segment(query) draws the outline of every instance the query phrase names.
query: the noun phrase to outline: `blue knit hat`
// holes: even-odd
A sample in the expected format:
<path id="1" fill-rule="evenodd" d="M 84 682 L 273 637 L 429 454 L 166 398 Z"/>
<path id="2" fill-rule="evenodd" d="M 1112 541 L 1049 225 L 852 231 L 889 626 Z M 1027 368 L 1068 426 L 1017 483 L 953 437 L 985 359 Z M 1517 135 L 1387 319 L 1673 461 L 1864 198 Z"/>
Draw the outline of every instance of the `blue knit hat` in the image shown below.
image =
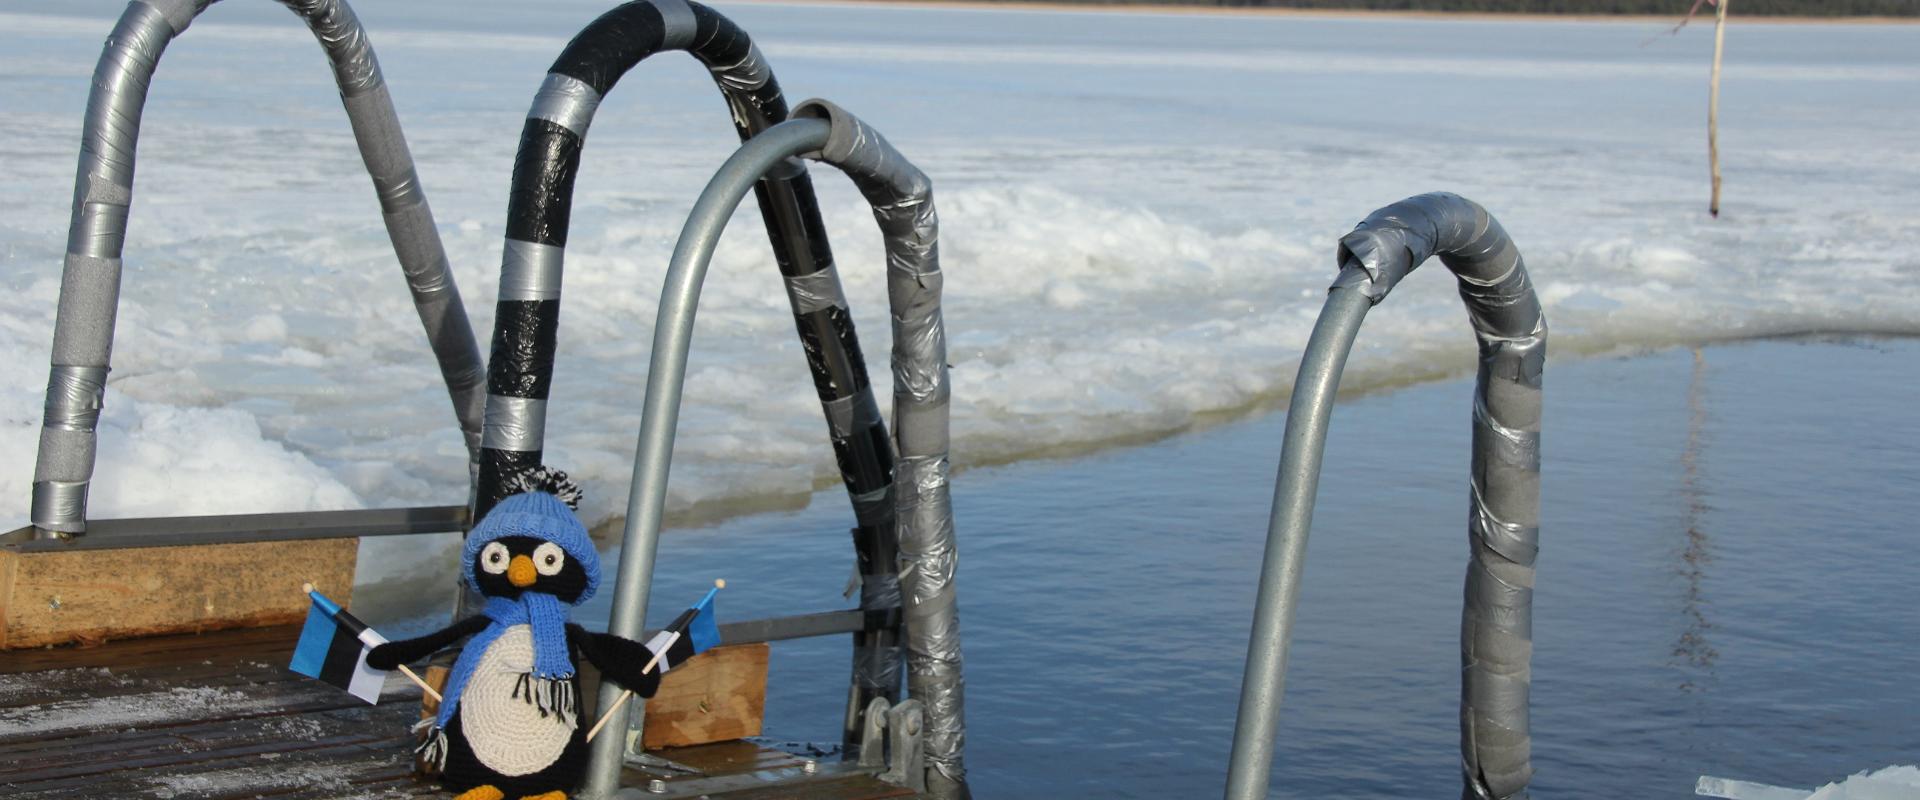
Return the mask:
<path id="1" fill-rule="evenodd" d="M 595 593 L 600 577 L 599 558 L 586 528 L 565 502 L 553 494 L 541 490 L 511 495 L 499 502 L 470 533 L 466 540 L 461 562 L 462 576 L 475 592 L 481 592 L 474 570 L 478 554 L 487 543 L 509 536 L 527 536 L 555 543 L 584 569 L 587 585 L 574 604 L 583 603 Z"/>

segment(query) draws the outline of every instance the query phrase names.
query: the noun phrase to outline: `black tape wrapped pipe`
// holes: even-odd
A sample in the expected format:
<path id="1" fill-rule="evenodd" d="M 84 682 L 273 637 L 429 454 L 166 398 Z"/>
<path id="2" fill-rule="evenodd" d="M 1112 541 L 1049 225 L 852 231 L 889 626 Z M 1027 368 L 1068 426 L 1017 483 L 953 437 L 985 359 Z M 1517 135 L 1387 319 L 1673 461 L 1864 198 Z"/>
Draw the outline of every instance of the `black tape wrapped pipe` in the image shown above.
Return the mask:
<path id="1" fill-rule="evenodd" d="M 1465 799 L 1525 798 L 1531 774 L 1528 712 L 1531 650 L 1531 607 L 1538 542 L 1541 393 L 1548 329 L 1519 251 L 1496 220 L 1480 205 L 1450 193 L 1415 196 L 1374 212 L 1340 242 L 1338 256 L 1342 271 L 1335 285 L 1358 289 L 1377 304 L 1416 266 L 1435 255 L 1456 275 L 1480 348 L 1475 400 L 1468 528 L 1471 556 L 1465 581 L 1461 639 L 1462 682 L 1461 729 Z"/>
<path id="2" fill-rule="evenodd" d="M 65 534 L 82 533 L 97 442 L 95 432 L 110 360 L 141 117 L 150 80 L 164 51 L 214 0 L 133 0 L 115 25 L 95 70 L 84 123 L 54 339 L 45 417 L 35 469 L 31 520 L 38 529 Z M 281 0 L 302 18 L 326 51 L 363 160 L 374 183 L 388 233 L 439 364 L 471 453 L 477 453 L 481 429 L 481 366 L 476 343 L 396 115 L 366 33 L 345 0 Z"/>
<path id="3" fill-rule="evenodd" d="M 684 0 L 643 0 L 616 7 L 584 28 L 557 57 L 529 112 L 513 174 L 498 314 L 490 363 L 488 407 L 476 501 L 476 519 L 504 496 L 506 478 L 516 471 L 540 463 L 546 402 L 556 344 L 561 280 L 574 180 L 580 165 L 581 148 L 597 106 L 623 75 L 648 56 L 667 50 L 685 50 L 710 68 L 742 140 L 785 119 L 789 111 L 776 79 L 747 34 L 723 16 L 701 4 Z M 807 305 L 795 299 L 796 322 L 833 435 L 835 450 L 856 511 L 855 536 L 863 561 L 881 561 L 893 536 L 890 499 L 892 452 L 872 398 L 852 321 L 843 304 Z M 764 179 L 755 191 L 779 268 L 789 278 L 809 277 L 838 295 L 831 254 L 809 178 L 797 160 L 788 171 Z"/>

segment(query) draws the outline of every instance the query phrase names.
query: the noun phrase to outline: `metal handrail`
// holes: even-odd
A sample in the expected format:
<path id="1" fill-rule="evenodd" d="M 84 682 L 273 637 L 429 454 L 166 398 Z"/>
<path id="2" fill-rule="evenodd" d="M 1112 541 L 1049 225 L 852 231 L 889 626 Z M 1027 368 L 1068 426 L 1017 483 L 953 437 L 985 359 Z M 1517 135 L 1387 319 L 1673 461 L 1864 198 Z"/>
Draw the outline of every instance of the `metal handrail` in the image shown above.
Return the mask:
<path id="1" fill-rule="evenodd" d="M 663 51 L 684 50 L 708 67 L 729 108 L 742 142 L 788 118 L 787 102 L 772 71 L 749 36 L 729 19 L 696 1 L 640 0 L 614 8 L 582 29 L 555 60 L 528 113 L 514 169 L 491 360 L 475 518 L 479 518 L 508 492 L 508 479 L 541 463 L 548 398 L 557 343 L 563 265 L 573 188 L 587 132 L 600 103 L 621 77 L 648 57 Z M 777 264 L 786 281 L 790 303 L 854 513 L 853 537 L 864 608 L 886 608 L 900 604 L 890 565 L 899 556 L 893 496 L 895 452 L 873 395 L 852 318 L 840 298 L 840 285 L 810 179 L 802 162 L 790 161 L 765 175 L 755 190 Z M 856 634 L 842 742 L 857 743 L 865 710 L 873 698 L 900 699 L 900 648 L 895 631 L 883 630 Z"/>
<path id="2" fill-rule="evenodd" d="M 88 534 L 64 539 L 33 538 L 31 526 L 0 534 L 0 548 L 23 552 L 52 552 L 274 542 L 464 532 L 470 528 L 467 505 L 344 510 L 89 520 Z"/>
<path id="3" fill-rule="evenodd" d="M 87 531 L 86 507 L 97 447 L 96 429 L 103 402 L 116 316 L 140 122 L 150 79 L 164 50 L 213 0 L 133 0 L 117 22 L 94 72 L 83 131 L 55 329 L 45 413 L 33 480 L 31 523 L 43 535 L 81 534 Z M 477 458 L 481 427 L 483 369 L 477 345 L 389 94 L 366 33 L 345 0 L 279 0 L 305 20 L 328 54 L 359 149 L 378 195 L 386 227 L 444 379 L 472 458 Z"/>
<path id="4" fill-rule="evenodd" d="M 1302 357 L 1289 408 L 1225 795 L 1231 800 L 1266 797 L 1290 640 L 1327 429 L 1342 370 L 1364 316 L 1407 274 L 1434 254 L 1456 275 L 1479 343 L 1479 368 L 1475 392 L 1469 530 L 1472 555 L 1466 577 L 1462 633 L 1462 762 L 1465 799 L 1524 798 L 1531 773 L 1528 718 L 1531 642 L 1531 597 L 1538 542 L 1541 391 L 1547 328 L 1520 254 L 1500 225 L 1480 205 L 1452 194 L 1420 195 L 1376 211 L 1340 241 L 1340 271 Z"/>
<path id="5" fill-rule="evenodd" d="M 642 633 L 654 568 L 685 373 L 701 287 L 715 247 L 736 206 L 769 170 L 784 169 L 796 155 L 822 160 L 843 169 L 869 200 L 887 241 L 894 342 L 895 408 L 901 556 L 898 567 L 910 657 L 910 693 L 927 706 L 926 746 L 928 791 L 935 797 L 968 797 L 961 754 L 964 732 L 959 633 L 955 605 L 953 528 L 948 490 L 948 389 L 936 222 L 928 180 L 872 129 L 830 104 L 808 100 L 792 120 L 774 126 L 749 140 L 723 165 L 698 199 L 675 247 L 659 306 L 609 632 L 632 639 Z M 617 788 L 622 747 L 613 736 L 594 741 L 586 795 L 605 797 Z M 617 687 L 602 687 L 602 707 L 618 696 Z M 645 709 L 633 708 L 628 725 L 639 728 Z"/>

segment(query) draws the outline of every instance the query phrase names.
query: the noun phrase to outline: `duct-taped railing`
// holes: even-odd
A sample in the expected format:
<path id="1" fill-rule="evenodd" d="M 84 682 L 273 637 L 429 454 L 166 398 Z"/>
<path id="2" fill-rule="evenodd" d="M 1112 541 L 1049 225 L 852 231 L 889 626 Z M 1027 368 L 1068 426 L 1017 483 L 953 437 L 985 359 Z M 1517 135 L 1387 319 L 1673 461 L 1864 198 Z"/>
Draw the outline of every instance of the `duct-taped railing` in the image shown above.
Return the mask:
<path id="1" fill-rule="evenodd" d="M 771 170 L 788 170 L 795 155 L 821 160 L 843 169 L 869 201 L 885 238 L 893 339 L 895 444 L 900 452 L 894 501 L 900 532 L 899 584 L 904 595 L 910 694 L 926 706 L 925 775 L 929 796 L 948 798 L 968 797 L 962 756 L 964 733 L 962 665 L 954 580 L 957 559 L 948 483 L 949 388 L 944 327 L 940 307 L 943 278 L 938 265 L 937 222 L 929 180 L 869 126 L 833 105 L 817 100 L 803 103 L 793 119 L 754 136 L 724 164 L 697 201 L 679 239 L 668 270 L 655 328 L 644 407 L 609 632 L 634 639 L 642 633 L 664 507 L 674 438 L 700 290 L 715 247 L 731 215 L 749 189 Z M 587 794 L 601 797 L 615 788 L 621 757 L 620 746 L 608 737 L 595 741 Z M 603 686 L 602 707 L 619 695 L 618 687 Z"/>
<path id="2" fill-rule="evenodd" d="M 1303 356 L 1290 403 L 1225 796 L 1234 800 L 1266 797 L 1287 657 L 1328 423 L 1344 364 L 1365 314 L 1414 268 L 1435 254 L 1456 275 L 1480 346 L 1475 399 L 1468 530 L 1471 553 L 1465 584 L 1461 639 L 1462 680 L 1461 725 L 1464 799 L 1525 798 L 1531 773 L 1528 716 L 1531 644 L 1531 600 L 1538 541 L 1541 394 L 1547 327 L 1520 253 L 1499 224 L 1479 205 L 1450 193 L 1416 196 L 1376 211 L 1339 242 L 1339 272 Z"/>
<path id="3" fill-rule="evenodd" d="M 52 364 L 33 486 L 31 521 L 37 530 L 62 535 L 85 533 L 87 497 L 97 448 L 96 429 L 103 402 L 115 324 L 140 122 L 150 80 L 165 49 L 214 0 L 133 0 L 116 24 L 95 70 L 85 118 L 52 352 Z M 373 181 L 388 232 L 446 384 L 471 454 L 477 458 L 481 427 L 483 364 L 390 97 L 366 33 L 345 0 L 280 0 L 305 20 L 328 54 L 364 162 Z"/>
<path id="4" fill-rule="evenodd" d="M 568 234 L 573 187 L 589 125 L 604 96 L 626 72 L 654 53 L 683 49 L 708 67 L 729 107 L 742 141 L 786 119 L 789 111 L 774 74 L 746 33 L 725 17 L 699 3 L 682 0 L 643 0 L 616 7 L 585 27 L 555 60 L 529 111 L 514 168 L 491 359 L 475 520 L 506 495 L 505 479 L 540 464 L 558 328 L 564 252 Z M 856 524 L 852 531 L 861 583 L 861 608 L 878 613 L 901 604 L 892 565 L 898 554 L 893 502 L 894 452 L 874 397 L 854 327 L 846 307 L 810 179 L 802 162 L 792 160 L 764 177 L 754 189 L 780 271 L 785 278 L 797 328 L 826 417 L 837 461 L 852 502 Z M 898 633 L 890 628 L 856 632 L 843 743 L 858 743 L 864 711 L 875 697 L 897 702 L 901 680 Z"/>

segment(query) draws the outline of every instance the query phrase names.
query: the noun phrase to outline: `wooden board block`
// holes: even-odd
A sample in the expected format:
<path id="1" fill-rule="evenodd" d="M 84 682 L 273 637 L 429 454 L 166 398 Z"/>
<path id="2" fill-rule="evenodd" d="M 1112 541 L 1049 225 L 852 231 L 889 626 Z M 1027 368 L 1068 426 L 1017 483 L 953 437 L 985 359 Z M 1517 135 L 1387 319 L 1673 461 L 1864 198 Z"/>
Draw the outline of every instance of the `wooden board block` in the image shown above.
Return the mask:
<path id="1" fill-rule="evenodd" d="M 0 650 L 72 643 L 92 644 L 111 639 L 170 633 L 193 633 L 230 628 L 296 624 L 305 618 L 308 602 L 300 587 L 308 581 L 343 605 L 349 604 L 357 550 L 357 538 L 273 543 L 252 543 L 111 550 L 16 552 L 0 550 Z"/>
<path id="2" fill-rule="evenodd" d="M 655 696 L 647 701 L 643 745 L 647 749 L 688 746 L 760 735 L 764 711 L 769 649 L 766 642 L 742 645 L 717 647 L 666 673 Z"/>

